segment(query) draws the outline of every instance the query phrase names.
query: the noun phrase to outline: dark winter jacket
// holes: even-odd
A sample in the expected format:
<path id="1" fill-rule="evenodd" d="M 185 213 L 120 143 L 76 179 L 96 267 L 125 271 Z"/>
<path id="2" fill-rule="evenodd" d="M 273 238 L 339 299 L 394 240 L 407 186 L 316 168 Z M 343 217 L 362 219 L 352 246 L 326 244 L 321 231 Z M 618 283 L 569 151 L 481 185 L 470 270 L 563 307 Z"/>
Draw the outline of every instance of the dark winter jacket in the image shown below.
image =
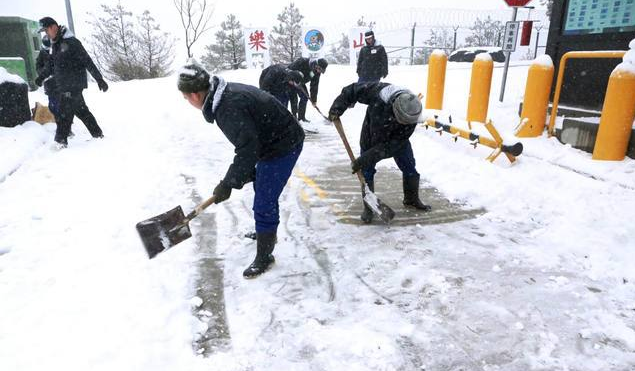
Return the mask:
<path id="1" fill-rule="evenodd" d="M 79 40 L 75 38 L 72 32 L 62 25 L 56 39 L 52 41 L 51 46 L 52 50 L 53 72 L 60 92 L 76 92 L 87 88 L 87 80 L 86 71 L 87 69 L 96 81 L 104 79 L 101 74 Z"/>
<path id="2" fill-rule="evenodd" d="M 36 59 L 36 71 L 39 77 L 43 82 L 44 90 L 47 95 L 55 94 L 56 89 L 56 85 L 54 77 L 52 75 L 52 71 L 53 67 L 51 55 L 49 51 L 45 49 L 41 49 Z"/>
<path id="3" fill-rule="evenodd" d="M 259 84 L 260 89 L 270 93 L 275 96 L 284 94 L 290 90 L 289 82 L 293 79 L 292 78 L 289 73 L 290 71 L 285 64 L 275 64 L 264 69 L 260 75 Z"/>
<path id="4" fill-rule="evenodd" d="M 379 79 L 388 75 L 388 63 L 386 51 L 382 45 L 376 43 L 372 46 L 366 45 L 361 49 L 357 63 L 357 73 L 360 78 L 369 79 Z"/>
<path id="5" fill-rule="evenodd" d="M 320 75 L 313 72 L 310 66 L 310 58 L 299 58 L 288 66 L 289 69 L 302 72 L 304 76 L 304 91 L 306 91 L 306 83 L 310 82 L 310 98 L 311 102 L 316 103 L 317 99 L 319 85 Z"/>
<path id="6" fill-rule="evenodd" d="M 355 83 L 343 88 L 340 95 L 336 98 L 331 107 L 329 113 L 333 115 L 341 116 L 346 110 L 357 102 L 368 105 L 363 123 L 360 139 L 360 146 L 363 152 L 362 158 L 365 163 L 375 163 L 385 158 L 393 157 L 401 152 L 408 142 L 417 125 L 405 125 L 398 123 L 392 109 L 392 103 L 398 94 L 407 90 L 387 83 L 375 82 L 373 83 Z"/>
<path id="7" fill-rule="evenodd" d="M 285 155 L 302 143 L 304 139 L 304 131 L 295 119 L 278 100 L 271 95 L 253 86 L 236 83 L 227 83 L 221 78 L 215 76 L 203 106 L 203 114 L 206 120 L 211 123 L 216 122 L 223 133 L 235 148 L 235 157 L 223 180 L 230 187 L 240 189 L 245 184 L 253 180 L 256 163 L 260 160 L 274 159 Z"/>

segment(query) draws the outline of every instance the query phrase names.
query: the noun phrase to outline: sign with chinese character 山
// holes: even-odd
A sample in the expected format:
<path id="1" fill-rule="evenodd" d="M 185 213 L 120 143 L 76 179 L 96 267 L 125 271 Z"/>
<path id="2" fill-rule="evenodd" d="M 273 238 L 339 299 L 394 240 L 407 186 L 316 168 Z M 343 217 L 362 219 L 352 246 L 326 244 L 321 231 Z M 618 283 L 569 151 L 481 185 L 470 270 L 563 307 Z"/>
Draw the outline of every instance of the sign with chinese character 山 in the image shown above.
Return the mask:
<path id="1" fill-rule="evenodd" d="M 364 36 L 365 32 L 369 30 L 367 27 L 358 27 L 350 29 L 349 34 L 349 46 L 350 66 L 356 66 L 357 62 L 357 56 L 362 48 L 365 44 L 364 40 Z"/>
<path id="2" fill-rule="evenodd" d="M 302 41 L 303 51 L 303 56 L 311 58 L 320 58 L 324 56 L 324 52 L 325 38 L 324 33 L 321 28 L 317 27 L 303 27 L 303 37 Z"/>
<path id="3" fill-rule="evenodd" d="M 503 0 L 511 7 L 522 7 L 526 5 L 533 0 Z"/>
<path id="4" fill-rule="evenodd" d="M 515 21 L 507 21 L 503 37 L 503 46 L 502 50 L 511 52 L 515 51 L 520 23 L 521 22 Z"/>
<path id="5" fill-rule="evenodd" d="M 245 41 L 245 48 L 247 68 L 252 68 L 256 69 L 261 68 L 265 68 L 271 64 L 270 57 L 268 36 L 269 34 L 267 28 L 251 28 L 247 29 L 244 29 Z"/>

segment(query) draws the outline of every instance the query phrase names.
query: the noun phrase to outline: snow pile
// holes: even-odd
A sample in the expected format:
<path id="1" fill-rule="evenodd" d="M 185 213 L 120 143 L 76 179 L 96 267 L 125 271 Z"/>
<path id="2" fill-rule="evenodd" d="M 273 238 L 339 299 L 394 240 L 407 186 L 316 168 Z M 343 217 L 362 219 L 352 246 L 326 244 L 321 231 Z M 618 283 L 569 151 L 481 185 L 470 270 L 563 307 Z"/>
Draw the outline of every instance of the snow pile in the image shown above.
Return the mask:
<path id="1" fill-rule="evenodd" d="M 0 68 L 0 84 L 4 82 L 8 82 L 18 84 L 26 84 L 26 82 L 18 75 L 12 74 L 8 72 L 5 68 L 1 67 Z"/>
<path id="2" fill-rule="evenodd" d="M 553 62 L 550 56 L 546 54 L 545 54 L 536 58 L 532 63 L 534 65 L 542 66 L 548 68 L 553 68 L 554 66 Z"/>
<path id="3" fill-rule="evenodd" d="M 492 56 L 488 53 L 479 53 L 475 58 L 474 60 L 477 61 L 489 62 L 493 61 Z"/>
<path id="4" fill-rule="evenodd" d="M 626 52 L 623 58 L 623 62 L 615 68 L 615 71 L 626 72 L 630 73 L 635 75 L 635 39 L 629 43 L 630 50 Z"/>
<path id="5" fill-rule="evenodd" d="M 53 137 L 55 126 L 51 124 L 43 126 L 33 121 L 28 121 L 21 125 L 11 128 L 0 127 L 0 148 L 4 149 L 3 154 L 0 158 L 0 183 L 8 176 L 15 172 L 26 159 L 35 156 L 48 156 L 48 151 L 39 150 L 40 147 Z"/>

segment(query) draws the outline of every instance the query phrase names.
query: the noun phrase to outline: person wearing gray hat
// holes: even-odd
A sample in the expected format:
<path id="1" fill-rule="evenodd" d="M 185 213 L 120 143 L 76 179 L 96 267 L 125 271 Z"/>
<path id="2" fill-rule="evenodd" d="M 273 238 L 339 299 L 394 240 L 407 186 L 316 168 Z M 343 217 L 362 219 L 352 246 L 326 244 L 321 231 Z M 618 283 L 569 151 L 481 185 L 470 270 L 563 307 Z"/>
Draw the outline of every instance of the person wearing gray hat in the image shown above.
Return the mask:
<path id="1" fill-rule="evenodd" d="M 351 165 L 353 173 L 361 170 L 371 191 L 374 191 L 375 164 L 383 159 L 392 157 L 402 172 L 403 182 L 403 205 L 425 211 L 431 210 L 430 206 L 422 203 L 419 197 L 419 187 L 420 175 L 416 169 L 416 164 L 409 138 L 414 132 L 422 111 L 422 105 L 418 97 L 408 90 L 391 84 L 378 82 L 369 83 L 354 83 L 343 88 L 340 95 L 335 99 L 329 111 L 329 119 L 332 121 L 339 118 L 346 110 L 359 102 L 368 105 L 366 112 L 360 136 L 360 142 L 361 154 Z M 374 213 L 364 202 L 364 209 L 361 218 L 364 223 L 371 223 Z"/>
<path id="2" fill-rule="evenodd" d="M 194 61 L 190 62 L 180 70 L 177 85 L 183 96 L 192 106 L 201 110 L 206 121 L 217 124 L 220 130 L 235 147 L 235 156 L 224 177 L 214 189 L 215 204 L 229 199 L 233 189 L 240 189 L 249 182 L 253 182 L 255 196 L 253 206 L 256 234 L 256 258 L 242 274 L 246 278 L 253 278 L 263 273 L 271 267 L 275 260 L 272 254 L 277 240 L 277 230 L 279 223 L 279 198 L 290 176 L 303 147 L 304 131 L 288 110 L 272 95 L 253 86 L 225 81 L 221 76 L 211 76 L 204 68 Z"/>

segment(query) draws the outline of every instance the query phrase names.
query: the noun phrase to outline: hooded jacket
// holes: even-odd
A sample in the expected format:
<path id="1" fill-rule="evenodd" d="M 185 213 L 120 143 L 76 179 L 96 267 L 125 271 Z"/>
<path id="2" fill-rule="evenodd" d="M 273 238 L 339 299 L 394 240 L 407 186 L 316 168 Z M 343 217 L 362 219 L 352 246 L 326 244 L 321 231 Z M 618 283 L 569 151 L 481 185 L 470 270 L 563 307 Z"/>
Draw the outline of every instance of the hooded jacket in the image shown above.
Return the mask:
<path id="1" fill-rule="evenodd" d="M 331 107 L 329 113 L 340 116 L 349 108 L 354 106 L 357 102 L 368 105 L 364 119 L 360 136 L 360 146 L 363 153 L 361 157 L 369 163 L 376 163 L 382 159 L 396 156 L 403 150 L 409 141 L 410 136 L 414 133 L 416 125 L 408 125 L 400 124 L 396 119 L 391 105 L 398 94 L 408 90 L 387 83 L 375 82 L 373 83 L 354 83 L 343 88 L 340 95 L 336 98 Z"/>
<path id="2" fill-rule="evenodd" d="M 215 76 L 211 79 L 211 85 L 203 106 L 203 114 L 206 120 L 211 123 L 216 123 L 226 137 L 235 146 L 235 156 L 223 180 L 230 187 L 240 189 L 247 183 L 253 180 L 256 163 L 261 160 L 267 160 L 277 158 L 285 155 L 302 143 L 304 139 L 304 131 L 295 119 L 278 100 L 271 95 L 253 86 L 237 83 L 227 83 L 221 77 Z"/>
<path id="3" fill-rule="evenodd" d="M 53 70 L 59 92 L 77 92 L 87 88 L 87 80 L 86 71 L 87 69 L 96 81 L 104 79 L 101 74 L 79 40 L 75 38 L 73 33 L 64 26 L 60 26 L 57 37 L 51 41 Z"/>

